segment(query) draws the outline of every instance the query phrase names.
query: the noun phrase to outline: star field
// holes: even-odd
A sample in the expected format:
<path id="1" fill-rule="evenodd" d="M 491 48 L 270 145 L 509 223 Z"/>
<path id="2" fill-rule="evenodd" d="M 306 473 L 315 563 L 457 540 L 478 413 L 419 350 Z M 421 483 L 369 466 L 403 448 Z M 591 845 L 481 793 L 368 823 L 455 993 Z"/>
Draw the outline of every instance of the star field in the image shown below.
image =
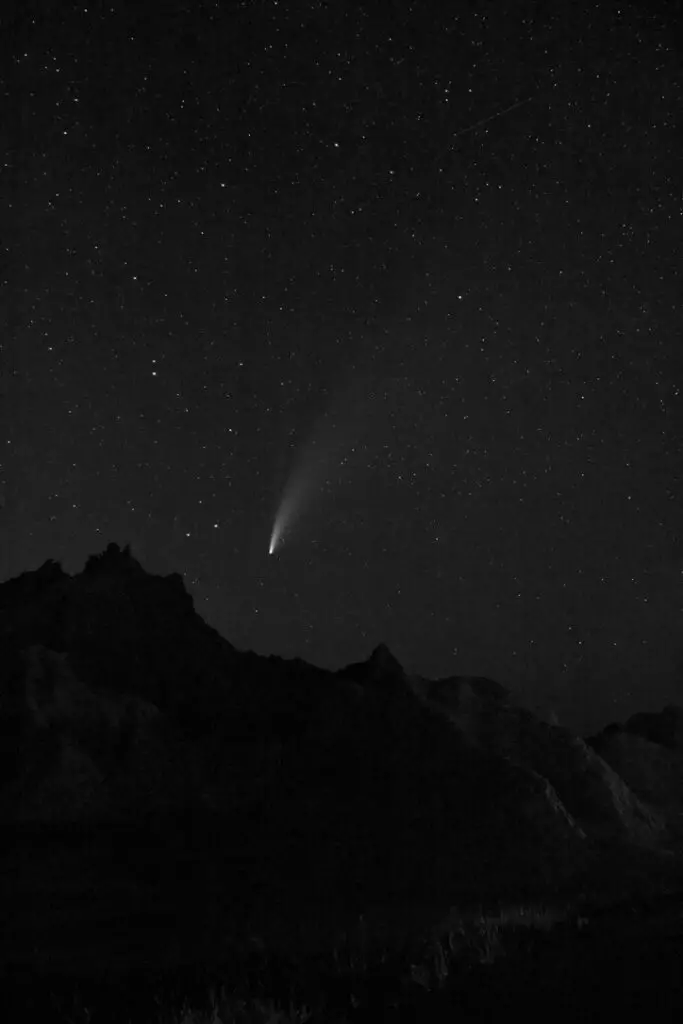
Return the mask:
<path id="1" fill-rule="evenodd" d="M 502 3 L 494 5 L 351 5 L 330 3 L 50 4 L 18 6 L 1 18 L 5 65 L 3 291 L 1 579 L 57 558 L 72 573 L 111 540 L 126 544 L 151 572 L 182 572 L 198 612 L 237 646 L 337 668 L 385 641 L 409 672 L 489 675 L 581 731 L 681 698 L 683 587 L 681 537 L 681 277 L 683 80 L 672 5 Z M 307 483 L 299 514 L 274 557 L 267 552 L 278 506 L 297 472 Z"/>

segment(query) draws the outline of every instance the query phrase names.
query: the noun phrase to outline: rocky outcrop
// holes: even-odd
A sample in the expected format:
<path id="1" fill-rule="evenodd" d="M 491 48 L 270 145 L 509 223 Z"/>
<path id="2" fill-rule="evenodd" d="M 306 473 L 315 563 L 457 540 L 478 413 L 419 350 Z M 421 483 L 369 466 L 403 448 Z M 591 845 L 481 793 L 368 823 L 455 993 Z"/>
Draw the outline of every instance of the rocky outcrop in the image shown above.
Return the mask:
<path id="1" fill-rule="evenodd" d="M 389 883 L 395 891 L 409 878 L 420 879 L 420 889 L 462 894 L 463 889 L 511 888 L 566 879 L 584 863 L 587 849 L 585 833 L 562 804 L 550 783 L 534 772 L 468 744 L 442 713 L 422 700 L 403 673 L 395 673 L 393 684 L 376 678 L 377 655 L 362 668 L 352 665 L 353 684 L 343 683 L 320 702 L 306 735 L 297 781 L 308 790 L 306 817 L 332 834 L 353 827 L 362 833 L 366 846 L 378 852 L 380 872 L 376 885 Z M 345 677 L 344 669 L 337 675 L 341 684 Z"/>
<path id="2" fill-rule="evenodd" d="M 643 712 L 635 714 L 628 719 L 624 727 L 624 731 L 675 751 L 683 752 L 683 708 L 673 705 L 668 705 L 660 713 L 649 713 Z"/>
<path id="3" fill-rule="evenodd" d="M 433 682 L 423 681 L 419 689 L 424 699 L 441 709 L 469 742 L 478 749 L 503 757 L 522 767 L 532 770 L 548 780 L 568 811 L 588 834 L 599 841 L 625 840 L 647 845 L 658 845 L 666 836 L 666 825 L 662 816 L 635 795 L 613 769 L 580 738 L 561 727 L 541 721 L 526 709 L 514 705 L 502 687 L 487 680 L 457 677 Z"/>
<path id="4" fill-rule="evenodd" d="M 601 756 L 625 782 L 631 790 L 656 807 L 683 807 L 683 753 L 624 730 L 617 730 L 594 741 Z"/>
<path id="5" fill-rule="evenodd" d="M 587 742 L 627 785 L 630 791 L 636 794 L 648 805 L 656 809 L 667 820 L 669 830 L 678 845 L 683 844 L 683 708 L 669 705 L 659 713 L 638 713 L 622 724 L 611 724 L 600 733 L 589 738 Z"/>
<path id="6" fill-rule="evenodd" d="M 5 743 L 0 801 L 0 815 L 19 821 L 125 821 L 147 813 L 183 807 L 193 800 L 199 785 L 197 760 L 177 729 L 155 706 L 133 695 L 107 692 L 87 685 L 76 677 L 65 652 L 55 652 L 36 644 L 21 652 L 25 671 L 21 686 L 13 687 L 11 720 L 16 725 L 11 744 Z"/>

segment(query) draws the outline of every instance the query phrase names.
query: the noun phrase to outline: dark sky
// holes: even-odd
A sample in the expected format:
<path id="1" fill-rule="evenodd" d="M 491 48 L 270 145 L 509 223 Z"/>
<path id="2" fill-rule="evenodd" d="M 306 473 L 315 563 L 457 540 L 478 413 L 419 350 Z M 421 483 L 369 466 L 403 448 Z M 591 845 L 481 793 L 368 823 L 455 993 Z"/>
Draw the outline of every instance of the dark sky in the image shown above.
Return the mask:
<path id="1" fill-rule="evenodd" d="M 428 675 L 484 674 L 557 711 L 561 720 L 583 731 L 683 696 L 681 473 L 683 77 L 674 3 L 377 3 L 309 2 L 25 2 L 2 5 L 3 203 L 2 580 L 55 558 L 71 573 L 112 540 L 127 543 L 150 572 L 182 572 L 199 612 L 237 646 L 334 667 L 364 658 L 383 640 L 408 670 Z M 278 508 L 285 530 L 273 556 L 267 553 Z"/>

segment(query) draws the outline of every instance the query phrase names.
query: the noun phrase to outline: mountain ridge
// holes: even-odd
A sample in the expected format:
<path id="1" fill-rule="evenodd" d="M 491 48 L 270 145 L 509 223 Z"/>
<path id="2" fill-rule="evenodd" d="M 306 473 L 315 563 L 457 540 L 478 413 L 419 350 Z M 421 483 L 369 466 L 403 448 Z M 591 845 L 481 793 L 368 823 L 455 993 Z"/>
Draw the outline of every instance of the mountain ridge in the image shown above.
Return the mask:
<path id="1" fill-rule="evenodd" d="M 3 668 L 0 711 L 0 818 L 8 835 L 67 826 L 98 835 L 109 828 L 172 830 L 173 842 L 160 841 L 162 864 L 197 863 L 219 891 L 233 884 L 219 865 L 241 862 L 240 896 L 257 916 L 302 901 L 362 906 L 369 902 L 451 901 L 580 887 L 587 871 L 611 858 L 674 858 L 680 844 L 681 793 L 672 782 L 680 753 L 677 713 L 666 711 L 664 733 L 657 717 L 635 722 L 650 739 L 614 728 L 587 741 L 519 706 L 504 686 L 480 676 L 429 679 L 407 673 L 385 644 L 377 644 L 367 659 L 333 672 L 294 660 L 239 651 L 199 617 L 179 575 L 151 577 L 126 549 L 112 544 L 71 577 L 55 561 L 0 585 L 0 652 Z M 68 863 L 75 878 L 96 870 L 85 848 Z M 663 753 L 639 760 L 631 739 Z M 30 891 L 30 868 L 16 866 L 24 878 L 22 893 Z M 43 872 L 37 846 L 30 863 Z M 212 841 L 199 840 L 209 827 Z"/>

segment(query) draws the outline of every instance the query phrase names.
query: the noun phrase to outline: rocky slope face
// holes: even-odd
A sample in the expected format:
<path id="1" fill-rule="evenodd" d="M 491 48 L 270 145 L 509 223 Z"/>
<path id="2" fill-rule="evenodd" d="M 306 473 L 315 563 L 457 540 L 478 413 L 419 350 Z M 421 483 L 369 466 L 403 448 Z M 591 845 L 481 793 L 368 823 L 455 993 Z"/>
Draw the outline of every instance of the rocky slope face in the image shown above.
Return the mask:
<path id="1" fill-rule="evenodd" d="M 683 849 L 683 707 L 667 706 L 659 713 L 638 713 L 622 724 L 612 724 L 586 742 L 618 775 L 635 795 L 647 804 L 657 808 L 668 825 L 668 830 L 676 846 Z"/>
<path id="2" fill-rule="evenodd" d="M 549 781 L 562 802 L 587 832 L 597 840 L 623 839 L 646 845 L 658 843 L 666 837 L 666 824 L 662 814 L 632 792 L 615 770 L 581 739 L 562 727 L 541 721 L 526 709 L 515 706 L 500 684 L 481 678 L 456 678 L 421 682 L 420 689 L 426 700 L 443 711 L 475 748 L 506 758 L 520 766 L 530 768 Z"/>
<path id="3" fill-rule="evenodd" d="M 111 544 L 102 555 L 90 558 L 82 573 L 69 577 L 53 562 L 0 586 L 0 815 L 6 827 L 62 823 L 139 825 L 169 815 L 197 820 L 203 815 L 222 822 L 216 859 L 247 841 L 267 853 L 270 874 L 291 889 L 295 880 L 318 900 L 334 890 L 353 899 L 454 899 L 460 894 L 561 885 L 608 845 L 658 848 L 668 839 L 668 805 L 660 805 L 661 782 L 645 786 L 637 770 L 623 765 L 611 744 L 608 757 L 561 728 L 538 721 L 496 683 L 482 679 L 427 680 L 409 676 L 382 644 L 366 661 L 332 673 L 303 663 L 238 651 L 197 615 L 180 576 L 156 577 L 145 572 L 128 551 Z"/>

